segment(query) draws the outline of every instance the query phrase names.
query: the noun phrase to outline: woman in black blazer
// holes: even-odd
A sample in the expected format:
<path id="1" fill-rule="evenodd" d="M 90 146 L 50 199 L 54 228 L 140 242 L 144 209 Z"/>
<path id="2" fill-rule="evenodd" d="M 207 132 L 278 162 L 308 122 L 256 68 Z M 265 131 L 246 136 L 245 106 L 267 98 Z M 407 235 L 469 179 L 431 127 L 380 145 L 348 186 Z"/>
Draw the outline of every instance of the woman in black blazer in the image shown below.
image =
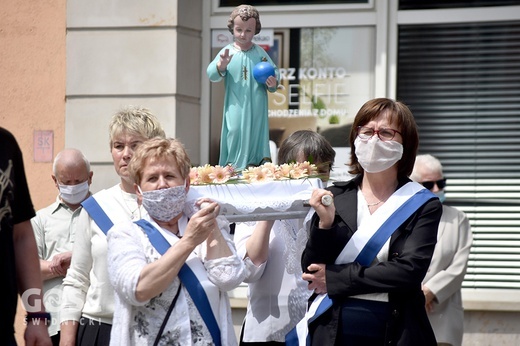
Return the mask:
<path id="1" fill-rule="evenodd" d="M 413 167 L 418 145 L 418 132 L 412 113 L 403 103 L 384 98 L 378 98 L 366 102 L 356 115 L 350 135 L 351 157 L 351 173 L 357 175 L 351 181 L 334 183 L 331 187 L 314 191 L 310 203 L 316 212 L 311 226 L 309 239 L 302 257 L 303 279 L 309 282 L 308 288 L 314 292 L 305 324 L 312 345 L 436 345 L 436 340 L 426 314 L 424 296 L 421 289 L 421 283 L 428 269 L 436 242 L 437 230 L 443 207 L 438 199 L 422 186 L 407 179 Z M 328 206 L 322 200 L 323 195 L 332 195 L 334 202 Z M 319 303 L 318 313 L 312 316 L 312 311 L 318 307 Z"/>

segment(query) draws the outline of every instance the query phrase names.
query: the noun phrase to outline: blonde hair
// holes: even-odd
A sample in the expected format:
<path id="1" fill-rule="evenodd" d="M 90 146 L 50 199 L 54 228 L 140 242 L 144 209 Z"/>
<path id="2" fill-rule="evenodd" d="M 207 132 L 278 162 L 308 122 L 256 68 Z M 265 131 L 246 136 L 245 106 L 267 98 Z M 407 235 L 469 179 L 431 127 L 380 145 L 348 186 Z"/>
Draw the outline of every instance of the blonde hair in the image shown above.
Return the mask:
<path id="1" fill-rule="evenodd" d="M 123 133 L 129 133 L 141 136 L 147 139 L 158 137 L 165 138 L 165 133 L 160 123 L 150 110 L 144 107 L 130 105 L 124 107 L 114 114 L 109 125 L 110 148 L 112 146 L 114 138 L 115 138 Z"/>
<path id="2" fill-rule="evenodd" d="M 191 167 L 191 163 L 183 144 L 179 140 L 171 138 L 167 139 L 161 138 L 153 138 L 142 143 L 136 150 L 129 163 L 128 168 L 129 174 L 134 183 L 140 184 L 142 177 L 145 164 L 151 160 L 156 160 L 169 157 L 173 158 L 179 169 L 182 178 L 187 178 L 189 175 Z"/>

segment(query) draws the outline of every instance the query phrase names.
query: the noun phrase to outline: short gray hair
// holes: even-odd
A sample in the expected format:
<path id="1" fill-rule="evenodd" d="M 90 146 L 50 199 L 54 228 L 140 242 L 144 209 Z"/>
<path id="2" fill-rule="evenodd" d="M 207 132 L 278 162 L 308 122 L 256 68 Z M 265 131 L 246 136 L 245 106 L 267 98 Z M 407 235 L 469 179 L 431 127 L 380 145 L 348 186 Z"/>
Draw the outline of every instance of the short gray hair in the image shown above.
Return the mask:
<path id="1" fill-rule="evenodd" d="M 437 158 L 430 154 L 422 154 L 417 156 L 416 155 L 415 163 L 411 174 L 410 179 L 417 182 L 421 182 L 422 177 L 418 171 L 419 167 L 427 169 L 432 172 L 438 172 L 443 177 L 443 168 L 441 162 Z"/>
<path id="2" fill-rule="evenodd" d="M 56 156 L 53 162 L 53 173 L 56 177 L 57 173 L 57 167 L 59 162 L 62 158 L 62 157 L 66 155 L 67 159 L 67 163 L 65 164 L 73 162 L 77 164 L 79 160 L 84 162 L 87 173 L 91 171 L 90 164 L 89 160 L 86 157 L 80 150 L 72 148 L 68 148 L 70 149 L 65 149 L 59 152 Z"/>

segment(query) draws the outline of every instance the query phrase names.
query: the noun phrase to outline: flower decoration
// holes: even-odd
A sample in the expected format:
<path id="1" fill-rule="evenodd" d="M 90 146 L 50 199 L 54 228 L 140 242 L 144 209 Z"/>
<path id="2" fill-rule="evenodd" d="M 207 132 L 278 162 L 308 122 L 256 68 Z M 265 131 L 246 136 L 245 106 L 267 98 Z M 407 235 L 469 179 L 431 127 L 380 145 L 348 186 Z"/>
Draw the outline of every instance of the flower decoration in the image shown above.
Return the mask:
<path id="1" fill-rule="evenodd" d="M 226 184 L 237 183 L 252 183 L 274 181 L 294 179 L 299 179 L 313 177 L 319 177 L 316 165 L 306 161 L 301 163 L 288 163 L 280 165 L 275 165 L 272 163 L 266 163 L 260 166 L 247 168 L 241 171 L 236 171 L 231 165 L 225 166 L 212 166 L 208 164 L 201 166 L 191 168 L 190 175 L 190 185 Z"/>

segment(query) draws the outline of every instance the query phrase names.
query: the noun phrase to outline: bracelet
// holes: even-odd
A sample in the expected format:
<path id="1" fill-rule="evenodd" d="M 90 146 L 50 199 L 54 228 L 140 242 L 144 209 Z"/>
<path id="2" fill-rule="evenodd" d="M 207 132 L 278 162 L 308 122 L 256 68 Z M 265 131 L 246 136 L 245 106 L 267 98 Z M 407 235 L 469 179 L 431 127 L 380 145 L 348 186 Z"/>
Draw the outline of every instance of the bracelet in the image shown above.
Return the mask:
<path id="1" fill-rule="evenodd" d="M 45 320 L 46 324 L 51 321 L 51 314 L 47 312 L 36 312 L 34 313 L 27 313 L 25 317 L 25 321 L 27 322 L 30 320 Z"/>
<path id="2" fill-rule="evenodd" d="M 218 73 L 220 77 L 225 77 L 226 73 L 226 71 L 222 72 L 219 70 L 218 65 L 216 68 Z"/>

